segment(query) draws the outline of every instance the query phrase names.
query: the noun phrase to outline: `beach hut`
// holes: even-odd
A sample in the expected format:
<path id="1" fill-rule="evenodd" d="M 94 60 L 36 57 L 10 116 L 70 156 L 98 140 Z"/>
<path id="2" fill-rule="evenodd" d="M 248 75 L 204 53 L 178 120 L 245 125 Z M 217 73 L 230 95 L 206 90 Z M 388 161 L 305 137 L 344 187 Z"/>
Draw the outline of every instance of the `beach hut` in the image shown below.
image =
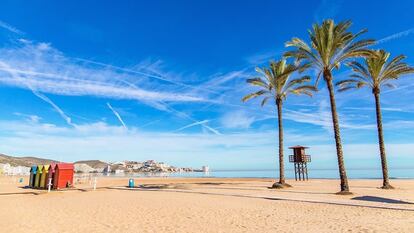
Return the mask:
<path id="1" fill-rule="evenodd" d="M 35 188 L 39 188 L 40 186 L 40 180 L 42 172 L 43 166 L 44 165 L 38 165 L 37 168 L 37 173 L 36 173 L 34 186 Z"/>
<path id="2" fill-rule="evenodd" d="M 74 164 L 70 163 L 57 163 L 55 167 L 55 173 L 53 183 L 53 188 L 55 189 L 59 189 L 68 187 L 73 185 L 74 168 Z"/>
<path id="3" fill-rule="evenodd" d="M 30 187 L 34 187 L 35 181 L 37 170 L 37 166 L 32 166 L 30 170 L 29 186 Z"/>
<path id="4" fill-rule="evenodd" d="M 50 188 L 53 188 L 54 179 L 55 175 L 55 169 L 56 165 L 57 164 L 53 163 L 49 166 L 48 176 L 48 180 L 51 179 L 52 179 L 52 187 Z M 47 181 L 46 186 L 47 188 L 47 185 L 49 181 Z"/>
<path id="5" fill-rule="evenodd" d="M 44 165 L 42 171 L 40 179 L 39 187 L 42 188 L 47 188 L 48 180 L 48 176 L 49 166 L 51 165 Z"/>

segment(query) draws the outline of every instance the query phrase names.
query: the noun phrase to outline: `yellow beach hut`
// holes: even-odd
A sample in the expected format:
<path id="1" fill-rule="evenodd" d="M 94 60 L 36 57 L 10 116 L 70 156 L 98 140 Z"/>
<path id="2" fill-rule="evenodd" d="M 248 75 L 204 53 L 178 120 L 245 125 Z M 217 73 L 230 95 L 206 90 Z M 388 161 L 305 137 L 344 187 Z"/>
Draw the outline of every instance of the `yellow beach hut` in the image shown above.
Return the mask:
<path id="1" fill-rule="evenodd" d="M 51 165 L 44 165 L 42 171 L 40 179 L 40 182 L 39 187 L 42 188 L 47 188 L 48 180 L 48 174 L 49 166 Z"/>
<path id="2" fill-rule="evenodd" d="M 37 188 L 41 187 L 40 186 L 40 181 L 43 170 L 43 165 L 38 165 L 37 169 L 37 173 L 36 174 L 34 187 Z"/>

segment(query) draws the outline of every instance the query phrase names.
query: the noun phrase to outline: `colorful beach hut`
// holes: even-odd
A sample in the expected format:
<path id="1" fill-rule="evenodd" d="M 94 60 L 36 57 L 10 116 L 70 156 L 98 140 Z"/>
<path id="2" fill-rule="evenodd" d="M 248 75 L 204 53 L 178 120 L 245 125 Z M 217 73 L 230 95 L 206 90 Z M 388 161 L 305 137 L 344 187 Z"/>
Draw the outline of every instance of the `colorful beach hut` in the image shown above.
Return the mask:
<path id="1" fill-rule="evenodd" d="M 38 165 L 37 167 L 37 171 L 35 179 L 34 187 L 37 188 L 41 187 L 40 186 L 40 180 L 42 172 L 43 166 L 44 165 Z"/>
<path id="2" fill-rule="evenodd" d="M 29 186 L 30 187 L 34 187 L 35 181 L 37 170 L 37 166 L 32 166 L 30 170 Z"/>
<path id="3" fill-rule="evenodd" d="M 49 166 L 48 175 L 48 180 L 51 179 L 52 179 L 52 187 L 50 188 L 53 188 L 55 173 L 55 169 L 56 165 L 57 164 L 53 163 Z M 46 187 L 47 187 L 48 182 L 47 180 Z"/>
<path id="4" fill-rule="evenodd" d="M 44 165 L 42 171 L 40 179 L 39 187 L 42 188 L 47 188 L 48 181 L 49 175 L 48 177 L 49 166 L 51 165 Z"/>
<path id="5" fill-rule="evenodd" d="M 57 163 L 55 167 L 55 172 L 53 186 L 55 189 L 59 189 L 69 187 L 73 185 L 74 168 L 74 164 L 70 163 Z"/>

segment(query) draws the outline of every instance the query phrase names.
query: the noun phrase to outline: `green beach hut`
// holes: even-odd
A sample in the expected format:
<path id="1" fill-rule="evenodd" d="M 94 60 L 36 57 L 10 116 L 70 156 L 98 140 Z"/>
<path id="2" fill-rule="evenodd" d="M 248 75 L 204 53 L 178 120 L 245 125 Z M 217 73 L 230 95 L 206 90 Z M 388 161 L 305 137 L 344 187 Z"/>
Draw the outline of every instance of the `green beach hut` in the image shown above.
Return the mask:
<path id="1" fill-rule="evenodd" d="M 38 165 L 37 169 L 37 173 L 36 174 L 34 187 L 36 188 L 40 188 L 40 181 L 42 173 L 43 167 L 43 165 Z"/>
<path id="2" fill-rule="evenodd" d="M 49 176 L 48 175 L 49 166 L 51 165 L 44 165 L 42 169 L 42 173 L 41 174 L 39 187 L 42 188 L 47 188 L 48 180 Z"/>

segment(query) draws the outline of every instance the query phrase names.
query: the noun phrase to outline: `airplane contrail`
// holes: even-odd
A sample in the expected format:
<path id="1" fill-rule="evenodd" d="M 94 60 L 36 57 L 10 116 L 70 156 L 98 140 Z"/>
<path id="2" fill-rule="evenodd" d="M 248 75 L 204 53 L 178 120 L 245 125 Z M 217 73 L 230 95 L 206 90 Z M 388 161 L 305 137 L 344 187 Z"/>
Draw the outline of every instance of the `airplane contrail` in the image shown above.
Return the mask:
<path id="1" fill-rule="evenodd" d="M 210 121 L 208 120 L 201 120 L 203 121 L 198 121 L 187 125 L 180 128 L 174 131 L 175 132 L 181 131 L 181 130 L 195 126 L 200 125 L 202 125 Z"/>
<path id="2" fill-rule="evenodd" d="M 110 104 L 111 103 L 107 103 L 107 105 L 109 108 L 114 114 L 125 129 L 127 129 L 127 127 L 123 120 L 122 119 L 119 113 L 115 110 L 113 108 Z"/>
<path id="3" fill-rule="evenodd" d="M 66 115 L 64 111 L 50 99 L 45 95 L 37 91 L 30 85 L 26 83 L 26 86 L 30 89 L 33 94 L 49 104 L 53 107 L 66 122 L 68 124 L 71 126 L 76 127 L 76 125 L 72 123 L 72 121 L 70 117 Z M 16 71 L 11 70 L 9 66 L 8 65 L 1 62 L 0 63 L 0 68 L 4 67 L 10 69 L 9 72 L 12 76 L 13 78 L 17 79 L 21 79 L 19 75 L 16 74 Z"/>
<path id="4" fill-rule="evenodd" d="M 36 91 L 31 88 L 30 88 L 33 94 L 35 95 L 44 101 L 50 104 L 60 115 L 66 122 L 68 124 L 74 127 L 77 125 L 73 124 L 71 118 L 65 114 L 65 112 L 50 99 L 46 96 Z"/>
<path id="5" fill-rule="evenodd" d="M 410 28 L 410 29 L 396 33 L 393 34 L 389 36 L 383 38 L 377 41 L 376 44 L 380 44 L 386 42 L 390 40 L 397 39 L 402 37 L 407 36 L 413 33 L 414 33 L 414 28 Z"/>

